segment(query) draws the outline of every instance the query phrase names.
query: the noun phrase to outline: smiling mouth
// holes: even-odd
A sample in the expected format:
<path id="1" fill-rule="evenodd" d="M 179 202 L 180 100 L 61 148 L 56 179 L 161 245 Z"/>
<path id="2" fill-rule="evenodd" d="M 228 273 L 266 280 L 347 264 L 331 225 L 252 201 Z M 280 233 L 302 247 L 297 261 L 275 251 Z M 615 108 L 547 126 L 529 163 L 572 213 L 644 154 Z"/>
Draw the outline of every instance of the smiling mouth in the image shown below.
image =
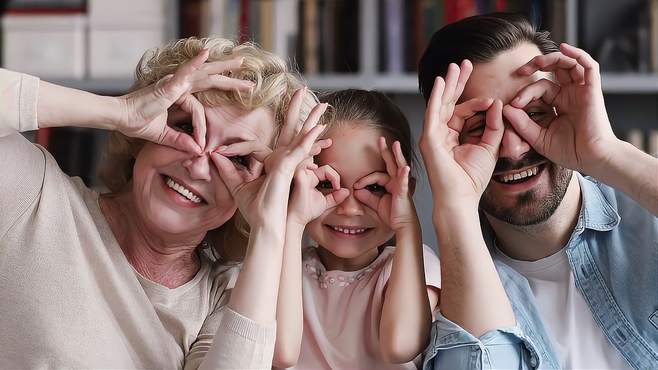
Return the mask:
<path id="1" fill-rule="evenodd" d="M 164 176 L 165 183 L 168 187 L 182 196 L 194 204 L 198 204 L 205 203 L 205 201 L 202 197 L 183 185 L 177 182 L 170 177 Z"/>
<path id="2" fill-rule="evenodd" d="M 494 173 L 493 179 L 497 182 L 504 184 L 515 184 L 524 182 L 529 180 L 541 173 L 547 164 L 543 163 L 537 165 L 519 170 L 496 175 Z"/>
<path id="3" fill-rule="evenodd" d="M 358 227 L 354 226 L 336 225 L 324 225 L 333 231 L 337 233 L 342 234 L 348 236 L 359 236 L 364 234 L 371 230 L 371 228 Z"/>

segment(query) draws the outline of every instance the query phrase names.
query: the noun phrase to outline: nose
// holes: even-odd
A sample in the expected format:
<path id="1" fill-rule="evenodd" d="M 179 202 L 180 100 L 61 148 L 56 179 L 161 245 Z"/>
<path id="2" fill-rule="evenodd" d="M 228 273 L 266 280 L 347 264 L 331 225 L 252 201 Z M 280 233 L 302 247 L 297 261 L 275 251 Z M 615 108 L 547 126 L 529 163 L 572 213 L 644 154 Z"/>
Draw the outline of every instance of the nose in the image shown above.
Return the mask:
<path id="1" fill-rule="evenodd" d="M 185 161 L 183 165 L 187 170 L 190 176 L 190 178 L 196 180 L 209 181 L 211 180 L 210 171 L 210 159 L 208 155 L 204 153 L 203 155 L 199 156 L 195 156 L 190 159 Z"/>
<path id="2" fill-rule="evenodd" d="M 513 160 L 517 160 L 523 158 L 525 154 L 529 152 L 531 148 L 529 144 L 516 132 L 508 122 L 504 122 L 505 127 L 499 153 L 499 157 L 504 158 L 508 158 Z"/>
<path id="3" fill-rule="evenodd" d="M 362 216 L 364 213 L 363 204 L 353 196 L 354 192 L 350 192 L 350 195 L 342 202 L 336 207 L 336 214 L 346 216 Z"/>

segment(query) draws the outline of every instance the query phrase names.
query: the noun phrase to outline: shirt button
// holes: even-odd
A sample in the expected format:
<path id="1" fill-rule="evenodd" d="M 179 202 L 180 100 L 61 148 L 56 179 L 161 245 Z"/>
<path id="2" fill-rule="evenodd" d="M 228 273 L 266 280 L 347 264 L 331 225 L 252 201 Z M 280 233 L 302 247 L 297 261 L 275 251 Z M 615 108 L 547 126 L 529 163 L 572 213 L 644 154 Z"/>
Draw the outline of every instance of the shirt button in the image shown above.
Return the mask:
<path id="1" fill-rule="evenodd" d="M 533 368 L 537 367 L 538 362 L 536 357 L 535 356 L 531 356 L 530 360 L 530 364 Z"/>

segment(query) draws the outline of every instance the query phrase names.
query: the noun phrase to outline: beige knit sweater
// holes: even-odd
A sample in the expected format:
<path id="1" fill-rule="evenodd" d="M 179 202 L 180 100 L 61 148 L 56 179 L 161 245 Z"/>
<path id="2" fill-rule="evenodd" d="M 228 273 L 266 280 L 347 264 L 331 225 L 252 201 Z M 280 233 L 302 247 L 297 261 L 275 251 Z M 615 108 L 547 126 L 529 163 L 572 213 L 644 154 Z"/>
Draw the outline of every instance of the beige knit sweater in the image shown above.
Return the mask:
<path id="1" fill-rule="evenodd" d="M 221 265 L 204 258 L 201 269 L 190 282 L 171 290 L 140 276 L 125 258 L 98 206 L 98 194 L 87 188 L 79 179 L 66 176 L 48 152 L 26 140 L 17 131 L 37 130 L 36 106 L 39 82 L 37 78 L 0 69 L 0 226 L 0 369 L 52 368 L 148 368 L 153 369 L 198 368 L 205 357 L 204 368 L 270 368 L 275 338 L 275 325 L 261 325 L 225 307 L 240 267 Z M 213 340 L 217 343 L 210 351 Z"/>

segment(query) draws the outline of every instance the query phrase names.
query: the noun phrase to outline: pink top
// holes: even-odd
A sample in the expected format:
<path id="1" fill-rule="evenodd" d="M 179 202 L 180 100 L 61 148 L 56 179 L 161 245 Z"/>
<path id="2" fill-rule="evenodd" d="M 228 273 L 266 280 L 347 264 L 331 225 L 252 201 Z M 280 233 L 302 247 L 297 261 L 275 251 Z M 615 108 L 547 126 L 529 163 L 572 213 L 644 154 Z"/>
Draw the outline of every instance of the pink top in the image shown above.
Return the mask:
<path id="1" fill-rule="evenodd" d="M 369 266 L 357 271 L 326 271 L 317 254 L 317 247 L 306 247 L 303 252 L 303 293 L 304 329 L 299 361 L 294 369 L 416 369 L 414 362 L 396 365 L 387 363 L 381 358 L 379 340 L 379 326 L 384 298 L 384 291 L 391 272 L 394 251 L 394 247 L 388 246 Z M 438 258 L 429 247 L 423 246 L 425 273 L 427 286 L 440 288 L 440 270 Z"/>

